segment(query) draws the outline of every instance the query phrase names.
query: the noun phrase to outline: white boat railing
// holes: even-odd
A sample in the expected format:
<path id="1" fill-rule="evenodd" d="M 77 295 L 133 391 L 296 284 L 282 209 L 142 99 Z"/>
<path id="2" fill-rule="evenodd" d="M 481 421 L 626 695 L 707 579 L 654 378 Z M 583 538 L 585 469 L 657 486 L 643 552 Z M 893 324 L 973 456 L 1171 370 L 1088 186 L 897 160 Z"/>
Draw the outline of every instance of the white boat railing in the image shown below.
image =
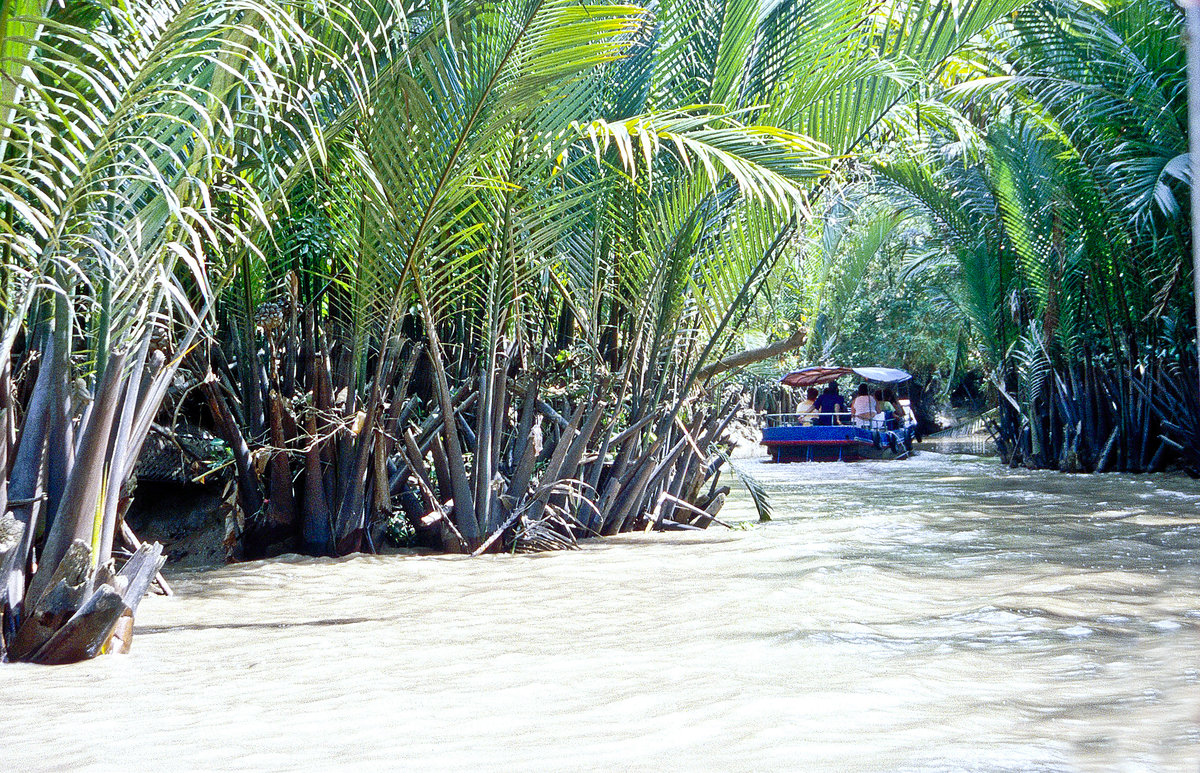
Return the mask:
<path id="1" fill-rule="evenodd" d="M 876 418 L 864 423 L 852 420 L 849 414 L 845 413 L 829 414 L 807 413 L 803 414 L 794 413 L 786 414 L 767 414 L 763 416 L 766 427 L 795 426 L 811 426 L 819 415 L 834 418 L 834 424 L 849 426 L 853 424 L 870 429 L 888 430 L 888 420 Z M 893 426 L 891 429 L 906 427 L 915 423 L 910 414 L 903 422 Z"/>
<path id="2" fill-rule="evenodd" d="M 811 424 L 811 420 L 816 414 L 804 414 L 792 413 L 790 414 L 767 414 L 763 416 L 765 422 L 765 426 L 771 427 L 782 426 L 791 426 L 803 424 Z"/>

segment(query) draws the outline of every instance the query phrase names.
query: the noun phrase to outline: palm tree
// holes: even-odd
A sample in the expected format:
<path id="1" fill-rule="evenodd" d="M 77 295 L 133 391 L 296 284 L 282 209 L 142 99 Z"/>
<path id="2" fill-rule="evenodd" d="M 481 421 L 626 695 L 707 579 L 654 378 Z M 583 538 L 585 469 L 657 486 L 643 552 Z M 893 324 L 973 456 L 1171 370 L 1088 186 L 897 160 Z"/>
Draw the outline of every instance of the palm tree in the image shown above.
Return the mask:
<path id="1" fill-rule="evenodd" d="M 337 217 L 331 224 L 338 250 L 325 313 L 336 319 L 350 356 L 339 370 L 355 376 L 340 381 L 359 396 L 340 406 L 346 417 L 366 408 L 353 445 L 337 453 L 358 460 L 344 466 L 327 457 L 322 464 L 339 470 L 334 487 L 309 493 L 323 505 L 308 507 L 313 549 L 338 552 L 359 546 L 378 485 L 366 482 L 377 427 L 384 422 L 398 384 L 396 325 L 411 308 L 425 339 L 438 414 L 454 416 L 451 363 L 466 357 L 476 375 L 457 374 L 461 383 L 479 384 L 475 432 L 462 439 L 455 425 L 444 422 L 439 440 L 418 431 L 418 457 L 432 446 L 443 472 L 437 480 L 455 502 L 454 526 L 466 547 L 477 547 L 503 517 L 492 489 L 499 457 L 514 446 L 491 441 L 495 411 L 510 395 L 496 396 L 498 363 L 532 360 L 545 330 L 540 311 L 549 298 L 531 289 L 544 282 L 558 296 L 564 285 L 555 261 L 601 193 L 600 167 L 635 184 L 643 152 L 654 158 L 661 147 L 677 151 L 677 161 L 736 176 L 748 194 L 781 206 L 800 197 L 789 176 L 818 174 L 821 154 L 785 131 L 742 126 L 727 118 L 682 112 L 615 122 L 586 118 L 603 82 L 580 80 L 594 68 L 622 57 L 644 24 L 643 12 L 635 8 L 584 10 L 576 4 L 525 3 L 433 27 L 411 43 L 405 60 L 383 73 L 374 86 L 377 101 L 345 136 L 336 171 L 318 183 Z M 243 487 L 243 503 L 252 514 L 260 484 L 250 479 Z M 691 195 L 709 197 L 714 185 L 697 176 Z M 455 319 L 454 341 L 444 342 L 438 329 Z M 277 489 L 288 500 L 289 477 L 282 472 Z M 523 491 L 502 494 L 517 503 L 527 497 Z M 446 80 L 462 85 L 461 91 L 445 92 Z M 552 481 L 531 492 L 548 497 Z M 414 471 L 425 466 L 419 457 L 410 461 Z M 305 481 L 319 477 L 315 464 Z M 524 388 L 532 405 L 538 395 Z"/>
<path id="2" fill-rule="evenodd" d="M 193 344 L 226 277 L 213 271 L 212 256 L 253 246 L 253 234 L 270 226 L 271 180 L 283 179 L 305 155 L 287 150 L 319 144 L 312 73 L 337 66 L 337 53 L 305 31 L 299 7 L 234 0 L 227 2 L 135 2 L 116 5 L 16 3 L 4 7 L 4 84 L 0 111 L 0 194 L 5 214 L 0 246 L 4 254 L 4 333 L 0 348 L 0 457 L 6 459 L 0 502 L 15 526 L 1 551 L 0 656 L 56 663 L 91 656 L 107 646 L 121 618 L 129 618 L 158 567 L 157 549 L 147 547 L 114 579 L 111 563 L 133 465 L 181 359 Z M 332 8 L 326 26 L 351 18 Z M 257 164 L 252 175 L 237 172 L 251 157 Z"/>
<path id="3" fill-rule="evenodd" d="M 878 170 L 936 225 L 956 266 L 958 306 L 992 365 L 1007 420 L 1001 431 L 1010 458 L 1030 465 L 1093 469 L 1156 470 L 1177 451 L 1193 445 L 1193 432 L 1173 425 L 1182 402 L 1161 405 L 1155 396 L 1187 363 L 1190 297 L 1186 281 L 1189 222 L 1178 200 L 1184 180 L 1186 141 L 1182 60 L 1177 45 L 1179 12 L 1171 3 L 1117 3 L 1102 12 L 1079 3 L 1045 2 L 1030 5 L 995 30 L 973 76 L 952 86 L 945 99 L 966 113 L 981 116 L 980 154 L 939 128 L 927 134 L 926 149 L 878 163 Z"/>

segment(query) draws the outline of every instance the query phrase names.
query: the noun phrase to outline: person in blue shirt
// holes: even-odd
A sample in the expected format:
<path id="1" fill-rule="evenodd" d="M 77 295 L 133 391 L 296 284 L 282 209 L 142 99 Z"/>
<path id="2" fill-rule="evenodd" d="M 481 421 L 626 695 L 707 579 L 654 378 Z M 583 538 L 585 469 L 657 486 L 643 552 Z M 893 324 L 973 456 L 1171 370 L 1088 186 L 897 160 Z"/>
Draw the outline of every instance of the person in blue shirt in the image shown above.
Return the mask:
<path id="1" fill-rule="evenodd" d="M 814 423 L 819 426 L 831 426 L 839 422 L 838 415 L 846 413 L 845 401 L 838 392 L 838 385 L 835 381 L 830 383 L 816 400 L 813 407 L 814 411 L 818 413 Z"/>

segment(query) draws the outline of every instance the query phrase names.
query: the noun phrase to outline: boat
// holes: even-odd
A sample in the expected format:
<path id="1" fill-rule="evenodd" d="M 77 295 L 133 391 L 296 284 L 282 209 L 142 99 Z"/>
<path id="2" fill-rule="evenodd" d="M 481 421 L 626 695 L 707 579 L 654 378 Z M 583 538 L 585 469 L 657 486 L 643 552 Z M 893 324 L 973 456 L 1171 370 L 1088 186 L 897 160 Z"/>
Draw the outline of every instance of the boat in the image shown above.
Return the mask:
<path id="1" fill-rule="evenodd" d="M 828 426 L 816 426 L 803 422 L 797 414 L 779 414 L 768 416 L 761 443 L 766 447 L 774 462 L 852 461 L 863 459 L 903 459 L 911 454 L 917 426 L 910 410 L 906 410 L 906 421 L 902 422 L 881 414 L 871 421 L 858 425 L 834 423 Z M 804 388 L 824 385 L 841 377 L 852 375 L 865 383 L 898 384 L 911 380 L 911 374 L 899 369 L 879 367 L 814 366 L 787 373 L 779 382 L 786 386 Z M 846 414 L 837 414 L 838 420 Z M 902 406 L 908 401 L 900 400 Z"/>

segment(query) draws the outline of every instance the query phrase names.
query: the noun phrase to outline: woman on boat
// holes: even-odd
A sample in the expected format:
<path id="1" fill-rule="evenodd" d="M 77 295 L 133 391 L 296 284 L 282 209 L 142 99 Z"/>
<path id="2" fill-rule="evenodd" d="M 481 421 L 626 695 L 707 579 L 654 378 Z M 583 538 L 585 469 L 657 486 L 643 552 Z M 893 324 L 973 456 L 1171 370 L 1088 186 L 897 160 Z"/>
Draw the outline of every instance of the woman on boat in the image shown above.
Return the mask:
<path id="1" fill-rule="evenodd" d="M 869 426 L 872 420 L 878 412 L 877 402 L 871 395 L 867 384 L 863 383 L 858 387 L 857 394 L 852 403 L 850 411 L 853 417 L 856 426 Z"/>
<path id="2" fill-rule="evenodd" d="M 819 392 L 815 387 L 808 388 L 805 400 L 801 402 L 797 409 L 798 424 L 812 424 L 816 418 L 817 412 L 815 404 L 819 396 Z"/>

